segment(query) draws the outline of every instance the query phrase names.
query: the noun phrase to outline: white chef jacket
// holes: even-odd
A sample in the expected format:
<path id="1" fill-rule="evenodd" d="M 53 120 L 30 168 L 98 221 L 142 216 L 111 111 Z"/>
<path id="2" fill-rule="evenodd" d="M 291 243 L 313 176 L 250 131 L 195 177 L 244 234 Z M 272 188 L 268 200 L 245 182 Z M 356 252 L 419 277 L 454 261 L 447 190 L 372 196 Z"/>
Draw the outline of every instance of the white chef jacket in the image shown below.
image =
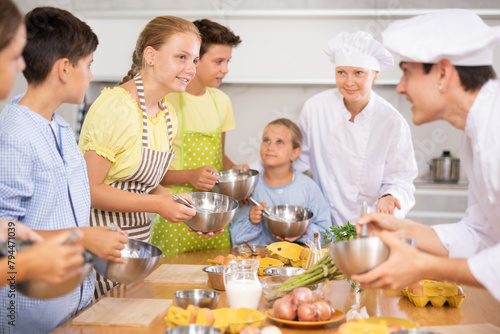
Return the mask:
<path id="1" fill-rule="evenodd" d="M 313 96 L 304 104 L 298 124 L 303 134 L 302 152 L 293 167 L 301 173 L 310 168 L 315 180 L 319 185 L 329 203 L 333 223 L 340 225 L 350 222 L 354 224 L 359 216 L 363 202 L 375 207 L 381 195 L 391 194 L 399 200 L 402 208 L 395 211 L 395 216 L 402 217 L 412 208 L 415 202 L 413 181 L 418 172 L 409 127 L 406 121 L 393 106 L 372 90 L 370 100 L 366 107 L 355 117 L 354 122 L 350 122 L 351 115 L 345 107 L 341 93 L 336 89 L 331 89 Z"/>
<path id="2" fill-rule="evenodd" d="M 461 146 L 461 161 L 469 181 L 468 200 L 468 206 L 464 218 L 456 224 L 446 224 L 433 226 L 443 244 L 448 251 L 451 258 L 468 258 L 468 265 L 474 277 L 500 301 L 500 181 L 500 131 L 500 80 L 491 80 L 482 87 L 471 108 L 466 120 L 465 131 L 462 137 Z"/>

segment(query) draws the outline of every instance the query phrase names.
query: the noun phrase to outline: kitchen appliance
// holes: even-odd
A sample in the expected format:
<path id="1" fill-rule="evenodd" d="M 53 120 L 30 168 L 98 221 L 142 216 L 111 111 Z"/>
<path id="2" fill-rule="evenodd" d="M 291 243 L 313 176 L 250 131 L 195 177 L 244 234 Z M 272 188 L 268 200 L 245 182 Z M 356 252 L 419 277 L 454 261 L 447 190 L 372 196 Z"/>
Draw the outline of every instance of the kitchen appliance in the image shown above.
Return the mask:
<path id="1" fill-rule="evenodd" d="M 460 159 L 451 156 L 450 151 L 444 151 L 440 157 L 432 159 L 432 160 L 429 164 L 432 177 L 433 181 L 443 183 L 457 183 L 459 179 L 460 175 Z"/>

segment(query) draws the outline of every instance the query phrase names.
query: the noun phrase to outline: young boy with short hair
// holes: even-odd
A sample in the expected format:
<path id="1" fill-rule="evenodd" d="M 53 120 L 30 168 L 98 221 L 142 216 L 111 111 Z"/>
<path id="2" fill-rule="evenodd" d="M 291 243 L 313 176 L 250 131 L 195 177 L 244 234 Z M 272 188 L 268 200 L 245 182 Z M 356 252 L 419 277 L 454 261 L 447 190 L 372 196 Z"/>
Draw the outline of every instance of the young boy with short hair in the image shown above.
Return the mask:
<path id="1" fill-rule="evenodd" d="M 63 103 L 81 104 L 89 84 L 93 78 L 90 68 L 98 41 L 97 37 L 87 25 L 65 10 L 49 7 L 39 7 L 26 14 L 27 44 L 23 53 L 27 65 L 23 73 L 29 85 L 25 94 L 15 97 L 0 115 L 0 219 L 22 222 L 46 238 L 77 226 L 83 234 L 83 246 L 98 256 L 123 263 L 120 251 L 128 240 L 124 233 L 118 233 L 97 227 L 89 228 L 90 194 L 85 162 L 77 147 L 73 130 L 55 111 Z M 87 306 L 91 302 L 94 290 L 93 276 L 89 275 L 81 286 L 62 297 L 47 300 L 33 299 L 16 293 L 9 293 L 9 287 L 0 288 L 0 325 L 3 333 L 47 333 Z M 11 312 L 7 308 L 11 304 L 15 305 L 14 317 L 7 317 Z"/>

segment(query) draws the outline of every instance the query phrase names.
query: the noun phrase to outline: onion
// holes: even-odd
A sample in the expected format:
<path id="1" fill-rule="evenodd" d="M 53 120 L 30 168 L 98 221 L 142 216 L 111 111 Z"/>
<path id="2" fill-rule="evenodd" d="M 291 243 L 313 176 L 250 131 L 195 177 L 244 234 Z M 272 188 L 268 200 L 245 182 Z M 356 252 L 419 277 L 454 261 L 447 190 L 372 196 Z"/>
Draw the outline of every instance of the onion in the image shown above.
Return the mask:
<path id="1" fill-rule="evenodd" d="M 294 290 L 292 294 L 292 302 L 296 305 L 298 306 L 303 303 L 312 303 L 313 301 L 313 296 L 312 292 L 309 288 L 305 287 L 299 287 Z"/>
<path id="2" fill-rule="evenodd" d="M 319 320 L 319 315 L 320 317 L 319 311 L 314 305 L 305 303 L 301 303 L 298 309 L 297 313 L 299 321 L 310 322 L 315 322 Z"/>
<path id="3" fill-rule="evenodd" d="M 319 320 L 322 321 L 326 321 L 331 319 L 332 313 L 332 309 L 330 305 L 327 302 L 323 301 L 318 301 L 314 303 L 313 304 L 318 310 L 320 314 L 319 316 Z"/>
<path id="4" fill-rule="evenodd" d="M 274 313 L 277 318 L 287 320 L 293 320 L 296 318 L 297 314 L 297 307 L 296 305 L 292 303 L 292 297 L 289 295 L 285 295 L 285 296 L 275 301 L 273 307 Z"/>

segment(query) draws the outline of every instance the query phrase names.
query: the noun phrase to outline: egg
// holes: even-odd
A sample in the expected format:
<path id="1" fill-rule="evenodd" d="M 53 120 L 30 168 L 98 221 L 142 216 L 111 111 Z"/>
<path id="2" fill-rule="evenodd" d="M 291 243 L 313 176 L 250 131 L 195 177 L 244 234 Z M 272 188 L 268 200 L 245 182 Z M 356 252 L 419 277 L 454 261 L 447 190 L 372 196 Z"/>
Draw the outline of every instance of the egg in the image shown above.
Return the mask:
<path id="1" fill-rule="evenodd" d="M 388 328 L 388 333 L 393 333 L 393 332 L 405 330 L 404 326 L 403 326 L 400 324 L 396 323 L 392 323 L 387 326 Z"/>
<path id="2" fill-rule="evenodd" d="M 250 325 L 246 325 L 240 333 L 241 334 L 261 334 L 261 331 L 257 327 Z"/>
<path id="3" fill-rule="evenodd" d="M 267 326 L 269 327 L 265 327 L 261 330 L 261 334 L 282 334 L 281 330 L 277 327 L 275 326 Z"/>

